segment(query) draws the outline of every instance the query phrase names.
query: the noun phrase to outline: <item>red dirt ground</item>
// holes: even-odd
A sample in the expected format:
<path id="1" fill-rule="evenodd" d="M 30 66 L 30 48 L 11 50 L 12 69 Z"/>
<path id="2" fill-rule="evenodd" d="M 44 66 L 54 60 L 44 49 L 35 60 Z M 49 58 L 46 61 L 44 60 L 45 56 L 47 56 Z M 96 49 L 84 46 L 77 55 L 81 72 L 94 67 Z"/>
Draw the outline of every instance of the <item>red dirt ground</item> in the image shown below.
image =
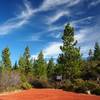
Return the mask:
<path id="1" fill-rule="evenodd" d="M 10 93 L 3 95 L 5 94 L 1 95 L 3 94 L 0 95 L 0 100 L 100 100 L 100 96 L 91 95 L 79 94 L 69 92 L 61 91 L 63 90 L 49 89 L 29 89 L 31 90 L 27 90 L 15 93 Z"/>

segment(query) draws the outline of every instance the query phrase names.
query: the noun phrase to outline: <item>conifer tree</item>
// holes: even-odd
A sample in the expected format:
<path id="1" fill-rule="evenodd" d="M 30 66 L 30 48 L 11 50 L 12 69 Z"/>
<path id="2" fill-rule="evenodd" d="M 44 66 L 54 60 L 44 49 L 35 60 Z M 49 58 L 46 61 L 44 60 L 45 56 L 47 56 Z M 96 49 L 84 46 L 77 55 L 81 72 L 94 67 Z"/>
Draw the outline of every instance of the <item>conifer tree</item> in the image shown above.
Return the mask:
<path id="1" fill-rule="evenodd" d="M 55 65 L 53 59 L 54 58 L 51 58 L 48 63 L 47 70 L 47 74 L 48 78 L 52 78 L 54 73 Z"/>
<path id="2" fill-rule="evenodd" d="M 16 61 L 13 67 L 14 70 L 18 69 L 18 65 Z"/>
<path id="3" fill-rule="evenodd" d="M 6 68 L 11 69 L 12 65 L 11 66 L 10 53 L 9 48 L 5 48 L 2 52 L 2 58 L 3 66 Z"/>
<path id="4" fill-rule="evenodd" d="M 93 58 L 93 53 L 91 49 L 90 49 L 88 54 L 89 56 L 88 60 L 89 59 L 90 62 Z"/>
<path id="5" fill-rule="evenodd" d="M 27 74 L 32 71 L 31 70 L 30 57 L 30 51 L 28 45 L 25 49 L 23 56 L 25 65 L 24 64 L 25 69 L 25 73 Z"/>
<path id="6" fill-rule="evenodd" d="M 76 47 L 77 41 L 74 40 L 74 28 L 69 25 L 71 24 L 67 24 L 65 27 L 64 32 L 62 38 L 63 42 L 63 46 L 60 47 L 60 48 L 62 52 L 62 54 L 60 54 L 58 60 L 58 64 L 61 71 L 62 69 L 62 72 L 61 72 L 64 79 L 72 79 L 76 78 L 80 76 L 80 74 L 81 70 L 80 72 L 81 64 L 81 58 L 80 49 Z"/>
<path id="7" fill-rule="evenodd" d="M 44 59 L 43 52 L 41 51 L 38 56 L 37 61 L 36 59 L 36 63 L 35 70 L 36 68 L 37 77 L 40 79 L 44 79 L 42 80 L 47 79 L 47 67 L 46 63 Z"/>
<path id="8" fill-rule="evenodd" d="M 18 64 L 19 66 L 20 71 L 26 75 L 31 72 L 32 66 L 30 56 L 30 51 L 28 45 L 25 49 L 23 56 L 20 57 L 19 60 Z"/>
<path id="9" fill-rule="evenodd" d="M 95 43 L 94 56 L 94 60 L 100 60 L 100 47 L 98 43 L 98 42 Z"/>
<path id="10" fill-rule="evenodd" d="M 24 73 L 25 71 L 25 67 L 24 69 L 25 63 L 25 61 L 23 57 L 21 55 L 18 62 L 19 67 L 19 71 L 20 69 L 21 73 Z"/>

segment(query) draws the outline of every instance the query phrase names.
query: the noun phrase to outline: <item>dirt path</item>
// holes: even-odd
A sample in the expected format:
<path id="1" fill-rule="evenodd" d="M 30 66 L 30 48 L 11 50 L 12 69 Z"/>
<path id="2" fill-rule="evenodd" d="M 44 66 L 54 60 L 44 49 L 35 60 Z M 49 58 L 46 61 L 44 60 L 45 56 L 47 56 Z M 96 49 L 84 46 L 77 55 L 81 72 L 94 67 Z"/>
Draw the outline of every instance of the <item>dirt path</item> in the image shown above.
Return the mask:
<path id="1" fill-rule="evenodd" d="M 87 95 L 83 94 L 78 94 L 69 92 L 61 91 L 63 90 L 48 89 L 32 89 L 24 91 L 23 91 L 16 93 L 9 93 L 5 95 L 0 95 L 0 100 L 100 100 L 100 96 Z"/>

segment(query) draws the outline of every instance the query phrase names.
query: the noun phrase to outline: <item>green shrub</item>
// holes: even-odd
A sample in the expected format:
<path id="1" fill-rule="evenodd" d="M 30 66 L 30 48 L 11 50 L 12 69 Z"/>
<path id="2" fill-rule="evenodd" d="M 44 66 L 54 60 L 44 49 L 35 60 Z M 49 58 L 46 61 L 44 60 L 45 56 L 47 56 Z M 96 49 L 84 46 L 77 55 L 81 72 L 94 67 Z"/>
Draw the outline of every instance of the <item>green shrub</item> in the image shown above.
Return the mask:
<path id="1" fill-rule="evenodd" d="M 63 90 L 68 91 L 73 91 L 73 85 L 71 81 L 69 80 L 67 80 L 63 83 L 62 88 Z"/>
<path id="2" fill-rule="evenodd" d="M 86 93 L 87 90 L 89 90 L 92 91 L 93 89 L 96 89 L 98 87 L 98 84 L 92 81 L 81 81 L 80 83 L 79 80 L 76 83 L 74 83 L 74 90 L 75 92 Z M 79 83 L 78 82 L 79 82 Z"/>
<path id="3" fill-rule="evenodd" d="M 73 84 L 77 86 L 85 82 L 83 81 L 85 80 L 79 79 L 75 79 L 73 82 Z"/>
<path id="4" fill-rule="evenodd" d="M 100 87 L 98 88 L 96 88 L 92 90 L 92 94 L 100 95 Z"/>
<path id="5" fill-rule="evenodd" d="M 27 82 L 26 76 L 22 74 L 21 75 L 21 81 L 22 83 Z"/>
<path id="6" fill-rule="evenodd" d="M 73 91 L 73 85 L 71 81 L 69 80 L 65 80 L 60 82 L 55 82 L 54 86 L 55 84 L 55 88 L 62 89 L 65 91 Z"/>
<path id="7" fill-rule="evenodd" d="M 22 82 L 21 88 L 24 89 L 28 89 L 32 88 L 31 84 L 27 83 L 29 82 L 24 82 L 23 84 Z"/>
<path id="8" fill-rule="evenodd" d="M 74 91 L 78 93 L 86 93 L 86 89 L 82 86 L 74 86 Z"/>
<path id="9" fill-rule="evenodd" d="M 92 90 L 98 87 L 98 84 L 92 81 L 87 81 L 85 82 L 85 86 L 86 86 L 88 90 Z"/>
<path id="10" fill-rule="evenodd" d="M 39 80 L 35 80 L 32 82 L 32 86 L 35 88 L 50 88 L 51 87 L 49 83 L 48 82 L 48 81 Z"/>

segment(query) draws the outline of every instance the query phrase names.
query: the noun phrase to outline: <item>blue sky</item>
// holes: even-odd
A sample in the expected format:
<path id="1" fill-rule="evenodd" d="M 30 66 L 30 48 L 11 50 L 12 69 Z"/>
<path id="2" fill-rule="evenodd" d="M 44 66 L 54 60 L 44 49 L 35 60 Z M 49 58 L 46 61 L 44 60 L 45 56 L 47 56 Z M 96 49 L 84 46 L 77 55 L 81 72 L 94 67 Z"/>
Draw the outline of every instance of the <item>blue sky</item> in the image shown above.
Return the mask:
<path id="1" fill-rule="evenodd" d="M 42 49 L 44 54 L 45 58 L 49 58 L 52 57 L 56 58 L 61 51 L 60 52 L 59 46 L 62 45 L 61 36 L 63 32 L 64 27 L 69 21 L 75 28 L 75 37 L 78 41 L 78 46 L 82 47 L 81 48 L 81 53 L 83 53 L 83 57 L 86 57 L 89 49 L 94 47 L 94 44 L 96 41 L 100 43 L 100 0 L 0 0 L 0 54 L 5 47 L 9 47 L 11 52 L 11 58 L 13 62 L 19 59 L 17 58 L 24 53 L 24 49 L 27 45 L 30 47 L 31 55 L 34 59 L 37 55 Z"/>

